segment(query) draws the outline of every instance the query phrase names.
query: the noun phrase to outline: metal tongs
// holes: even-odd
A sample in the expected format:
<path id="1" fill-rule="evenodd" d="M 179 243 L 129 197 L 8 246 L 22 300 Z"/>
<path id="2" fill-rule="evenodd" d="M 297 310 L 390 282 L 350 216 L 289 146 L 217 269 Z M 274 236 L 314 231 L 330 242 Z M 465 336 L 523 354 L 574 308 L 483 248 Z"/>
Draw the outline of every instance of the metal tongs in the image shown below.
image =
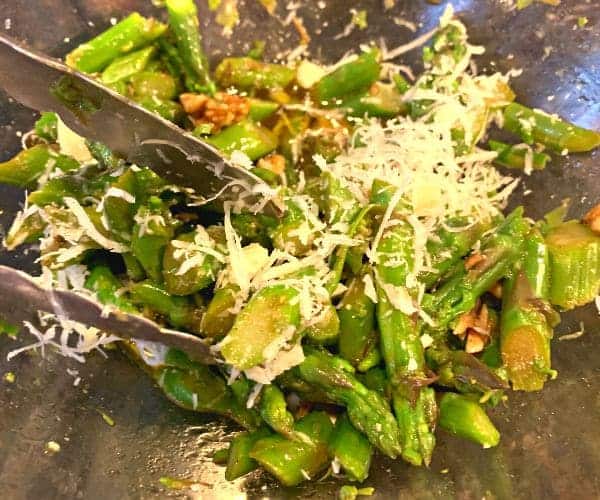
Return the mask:
<path id="1" fill-rule="evenodd" d="M 82 136 L 105 144 L 115 153 L 132 163 L 149 167 L 169 182 L 194 189 L 196 195 L 217 202 L 238 198 L 243 188 L 247 204 L 256 204 L 266 213 L 280 216 L 281 210 L 273 200 L 261 204 L 261 197 L 268 186 L 246 169 L 233 165 L 215 149 L 169 122 L 110 90 L 93 79 L 66 66 L 59 61 L 31 51 L 6 36 L 0 35 L 0 87 L 21 103 L 36 110 L 56 112 L 69 127 Z M 139 339 L 163 343 L 183 350 L 196 360 L 205 363 L 215 363 L 215 358 L 206 344 L 193 335 L 164 329 L 145 318 L 121 312 L 102 313 L 103 307 L 93 300 L 70 291 L 42 288 L 26 274 L 9 267 L 0 266 L 0 312 L 6 321 L 13 322 L 35 319 L 38 311 L 62 314 L 71 319 L 126 339 Z"/>

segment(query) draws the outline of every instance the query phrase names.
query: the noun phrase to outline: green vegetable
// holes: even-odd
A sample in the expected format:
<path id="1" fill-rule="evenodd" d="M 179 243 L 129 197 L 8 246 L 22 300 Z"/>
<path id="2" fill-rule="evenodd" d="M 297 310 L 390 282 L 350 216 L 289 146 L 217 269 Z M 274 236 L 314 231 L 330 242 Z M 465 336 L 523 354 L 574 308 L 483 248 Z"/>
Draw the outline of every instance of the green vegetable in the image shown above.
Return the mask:
<path id="1" fill-rule="evenodd" d="M 587 303 L 600 293 L 600 237 L 593 232 L 586 226 L 576 221 L 569 221 L 551 229 L 546 236 L 546 244 L 548 248 L 550 259 L 550 288 L 549 297 L 551 303 L 563 309 L 570 309 Z"/>
<path id="2" fill-rule="evenodd" d="M 294 427 L 296 432 L 308 436 L 310 443 L 289 440 L 281 436 L 271 436 L 258 440 L 251 451 L 250 456 L 260 463 L 264 468 L 272 474 L 283 484 L 287 486 L 293 486 L 307 480 L 313 479 L 329 465 L 328 443 L 333 429 L 333 425 L 328 415 L 323 412 L 311 412 L 297 422 Z"/>
<path id="3" fill-rule="evenodd" d="M 543 144 L 557 151 L 582 152 L 590 151 L 600 145 L 600 133 L 582 128 L 564 121 L 538 110 L 534 110 L 517 103 L 511 103 L 504 109 L 504 123 L 503 127 L 507 130 L 520 136 L 523 141 L 530 144 L 536 142 Z"/>
<path id="4" fill-rule="evenodd" d="M 378 80 L 380 74 L 381 68 L 378 60 L 379 54 L 377 50 L 373 49 L 359 55 L 356 59 L 341 66 L 334 71 L 326 75 L 316 83 L 312 90 L 315 101 L 324 105 L 334 107 L 338 105 L 337 100 L 356 93 L 367 90 L 370 86 Z"/>
<path id="5" fill-rule="evenodd" d="M 424 386 L 427 378 L 423 347 L 420 340 L 420 322 L 415 315 L 410 316 L 391 303 L 389 295 L 409 293 L 405 287 L 406 279 L 412 265 L 412 231 L 407 223 L 395 225 L 383 235 L 377 250 L 379 257 L 379 263 L 376 268 L 379 277 L 377 313 L 382 354 L 393 389 L 393 405 L 399 427 L 403 458 L 414 465 L 429 464 L 435 444 L 433 431 L 435 424 L 435 395 L 433 389 Z"/>
<path id="6" fill-rule="evenodd" d="M 40 144 L 21 151 L 14 158 L 0 164 L 0 182 L 13 185 L 20 187 L 25 187 L 30 185 L 37 180 L 45 173 L 49 173 L 55 169 L 59 169 L 65 172 L 79 168 L 79 163 L 72 158 L 64 155 L 58 154 L 48 146 L 44 144 Z"/>
<path id="7" fill-rule="evenodd" d="M 221 352 L 226 362 L 241 370 L 248 369 L 264 362 L 276 353 L 270 353 L 268 348 L 278 339 L 283 338 L 290 341 L 300 323 L 300 310 L 298 300 L 298 291 L 294 288 L 284 285 L 275 285 L 265 287 L 254 295 L 238 315 L 231 329 L 221 344 Z"/>
<path id="8" fill-rule="evenodd" d="M 280 107 L 278 103 L 272 101 L 262 100 L 263 99 L 250 98 L 250 103 L 249 116 L 252 120 L 257 121 L 261 121 L 273 115 Z"/>
<path id="9" fill-rule="evenodd" d="M 527 150 L 523 148 L 504 143 L 497 141 L 492 140 L 488 141 L 489 149 L 498 153 L 497 157 L 494 161 L 498 164 L 510 168 L 524 169 L 526 165 L 526 160 Z M 550 161 L 550 156 L 544 153 L 540 153 L 533 151 L 531 154 L 531 162 L 533 170 L 541 170 L 545 168 L 548 161 Z"/>
<path id="10" fill-rule="evenodd" d="M 306 359 L 294 370 L 300 378 L 326 395 L 328 399 L 345 406 L 350 420 L 355 427 L 366 435 L 370 442 L 388 456 L 394 458 L 401 452 L 401 445 L 399 441 L 398 426 L 386 403 L 377 392 L 369 390 L 359 382 L 351 372 L 351 366 L 341 359 L 333 356 L 325 351 L 312 350 L 307 353 L 305 348 Z"/>
<path id="11" fill-rule="evenodd" d="M 365 281 L 366 273 L 352 278 L 338 308 L 338 314 L 340 321 L 339 351 L 341 356 L 353 364 L 356 368 L 368 355 L 376 347 L 378 334 L 375 329 L 375 305 L 365 293 Z"/>
<path id="12" fill-rule="evenodd" d="M 98 300 L 103 304 L 107 304 L 115 306 L 119 309 L 126 312 L 133 312 L 136 310 L 131 303 L 125 296 L 121 294 L 123 287 L 122 282 L 114 275 L 109 267 L 105 265 L 96 265 L 90 272 L 85 282 L 85 288 L 94 292 Z"/>
<path id="13" fill-rule="evenodd" d="M 130 290 L 131 299 L 135 304 L 148 307 L 151 311 L 167 317 L 170 323 L 176 328 L 184 328 L 197 333 L 201 332 L 200 325 L 202 317 L 202 311 L 191 304 L 187 297 L 179 297 L 170 295 L 163 289 L 157 285 L 148 281 L 131 284 Z"/>
<path id="14" fill-rule="evenodd" d="M 302 436 L 299 436 L 294 429 L 294 417 L 287 409 L 286 399 L 284 395 L 278 387 L 274 385 L 267 385 L 262 389 L 259 410 L 260 414 L 265 423 L 270 426 L 273 430 L 289 439 L 295 440 L 306 441 L 306 438 L 302 439 Z"/>
<path id="15" fill-rule="evenodd" d="M 226 416 L 237 422 L 245 428 L 252 429 L 256 427 L 256 418 L 254 414 L 238 403 L 223 379 L 214 373 L 209 367 L 194 363 L 186 369 L 168 366 L 155 370 L 154 377 L 160 387 L 169 399 L 179 406 L 193 411 L 215 413 Z"/>
<path id="16" fill-rule="evenodd" d="M 475 442 L 481 444 L 484 448 L 495 447 L 499 442 L 500 434 L 484 411 L 478 403 L 467 397 L 453 393 L 447 393 L 442 396 L 439 406 L 439 423 L 440 427 L 452 434 Z"/>
<path id="17" fill-rule="evenodd" d="M 373 448 L 366 437 L 360 432 L 354 428 L 346 414 L 338 417 L 330 442 L 330 454 L 334 456 L 351 479 L 361 482 L 367 478 L 369 471 L 373 452 Z"/>
<path id="18" fill-rule="evenodd" d="M 166 102 L 176 97 L 177 91 L 177 85 L 173 77 L 167 73 L 151 71 L 142 71 L 132 76 L 130 80 L 130 85 L 132 94 L 135 100 L 142 102 L 146 102 L 149 100 Z M 180 109 L 178 105 L 177 109 Z"/>
<path id="19" fill-rule="evenodd" d="M 58 117 L 55 113 L 51 112 L 42 112 L 40 118 L 36 122 L 34 126 L 35 134 L 40 138 L 52 143 L 56 142 L 57 138 L 57 129 Z"/>
<path id="20" fill-rule="evenodd" d="M 186 82 L 192 91 L 213 94 L 216 89 L 209 72 L 208 60 L 203 50 L 196 6 L 193 0 L 166 0 L 165 4 L 169 15 L 169 25 L 175 36 L 178 50 L 183 64 L 193 76 L 193 80 Z"/>
<path id="21" fill-rule="evenodd" d="M 173 295 L 190 295 L 205 288 L 215 281 L 217 273 L 222 265 L 216 257 L 207 252 L 216 251 L 214 248 L 215 244 L 206 231 L 197 231 L 180 235 L 169 243 L 166 248 L 163 256 L 162 271 L 166 291 Z"/>
<path id="22" fill-rule="evenodd" d="M 135 12 L 91 40 L 81 45 L 66 56 L 66 61 L 69 66 L 86 73 L 92 73 L 101 71 L 116 58 L 149 44 L 164 33 L 167 26 L 153 19 L 147 19 Z"/>
<path id="23" fill-rule="evenodd" d="M 100 79 L 105 84 L 111 84 L 132 76 L 141 71 L 143 71 L 154 54 L 157 49 L 153 46 L 149 46 L 144 48 L 117 58 L 103 71 Z"/>
<path id="24" fill-rule="evenodd" d="M 250 457 L 250 453 L 257 441 L 272 434 L 265 428 L 261 428 L 251 432 L 243 432 L 234 437 L 228 449 L 228 456 L 226 464 L 225 477 L 228 481 L 232 481 L 237 478 L 245 475 L 260 466 L 254 459 Z"/>
<path id="25" fill-rule="evenodd" d="M 229 285 L 224 287 L 217 289 L 212 299 L 209 303 L 202 320 L 201 329 L 204 335 L 211 338 L 224 336 L 231 330 L 236 316 L 231 311 L 234 307 L 236 303 L 236 295 L 240 288 L 235 285 Z"/>
<path id="26" fill-rule="evenodd" d="M 230 57 L 222 60 L 215 70 L 215 77 L 221 88 L 234 87 L 245 91 L 268 89 L 266 90 L 285 88 L 292 82 L 295 76 L 295 70 L 282 65 L 261 62 L 249 57 Z"/>
<path id="27" fill-rule="evenodd" d="M 514 390 L 532 391 L 542 389 L 545 381 L 552 372 L 550 362 L 550 341 L 553 335 L 552 327 L 556 325 L 559 319 L 548 302 L 550 287 L 549 259 L 548 250 L 542 237 L 536 229 L 526 239 L 523 259 L 520 266 L 515 269 L 512 275 L 504 285 L 503 290 L 501 333 L 500 343 L 503 362 Z"/>
<path id="28" fill-rule="evenodd" d="M 277 146 L 277 139 L 271 131 L 254 123 L 249 120 L 244 120 L 222 130 L 217 134 L 206 138 L 206 142 L 214 146 L 228 155 L 235 151 L 240 151 L 248 156 L 251 160 L 255 160 L 273 151 Z"/>

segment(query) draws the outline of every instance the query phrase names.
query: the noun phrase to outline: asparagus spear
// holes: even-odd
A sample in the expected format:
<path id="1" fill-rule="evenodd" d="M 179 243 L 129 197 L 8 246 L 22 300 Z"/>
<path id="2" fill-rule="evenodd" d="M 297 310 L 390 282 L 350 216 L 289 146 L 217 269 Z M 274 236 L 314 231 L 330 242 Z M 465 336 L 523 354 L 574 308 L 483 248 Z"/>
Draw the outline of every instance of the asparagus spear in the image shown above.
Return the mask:
<path id="1" fill-rule="evenodd" d="M 215 281 L 218 272 L 222 266 L 221 262 L 217 259 L 219 252 L 215 248 L 216 244 L 205 230 L 199 226 L 195 231 L 180 235 L 175 239 L 170 241 L 164 252 L 162 267 L 162 274 L 167 292 L 173 295 L 190 295 L 205 288 Z"/>
<path id="2" fill-rule="evenodd" d="M 213 372 L 211 368 L 192 361 L 181 351 L 174 349 L 169 349 L 165 360 L 166 366 L 153 370 L 153 377 L 169 399 L 179 406 L 193 411 L 215 413 L 229 417 L 247 429 L 253 429 L 257 427 L 257 415 L 238 402 L 223 378 Z"/>
<path id="3" fill-rule="evenodd" d="M 5 237 L 2 243 L 7 250 L 11 251 L 24 243 L 34 243 L 41 237 L 46 226 L 46 223 L 39 212 L 35 212 L 22 218 L 18 217 L 14 220 Z"/>
<path id="4" fill-rule="evenodd" d="M 144 70 L 150 60 L 156 51 L 156 46 L 149 46 L 144 48 L 117 58 L 111 62 L 109 66 L 104 69 L 100 78 L 103 83 L 109 85 L 132 76 Z"/>
<path id="5" fill-rule="evenodd" d="M 135 12 L 91 40 L 81 45 L 66 56 L 66 61 L 68 65 L 82 72 L 91 73 L 101 71 L 112 61 L 116 58 L 148 44 L 163 34 L 167 26 L 153 19 L 147 19 Z"/>
<path id="6" fill-rule="evenodd" d="M 532 109 L 517 103 L 511 103 L 504 110 L 504 123 L 503 127 L 507 130 L 520 136 L 524 142 L 529 143 L 538 142 L 558 151 L 581 152 L 591 151 L 600 145 L 600 133 L 582 128 L 540 111 Z"/>
<path id="7" fill-rule="evenodd" d="M 134 312 L 135 308 L 129 300 L 118 292 L 123 288 L 123 283 L 114 275 L 109 267 L 105 265 L 96 265 L 90 272 L 85 282 L 85 288 L 95 292 L 96 296 L 101 303 L 113 305 L 126 312 Z"/>
<path id="8" fill-rule="evenodd" d="M 284 395 L 278 387 L 272 384 L 265 386 L 261 392 L 259 410 L 261 417 L 273 430 L 291 440 L 307 441 L 308 438 L 297 433 L 294 428 L 294 417 L 287 409 L 287 404 Z"/>
<path id="9" fill-rule="evenodd" d="M 279 346 L 292 339 L 300 323 L 300 309 L 298 301 L 298 292 L 295 288 L 282 284 L 275 284 L 263 288 L 252 297 L 236 318 L 231 329 L 221 344 L 221 353 L 227 362 L 241 370 L 245 370 L 262 363 L 277 352 L 270 353 L 270 346 Z"/>
<path id="10" fill-rule="evenodd" d="M 334 456 L 351 479 L 360 482 L 364 481 L 367 477 L 369 472 L 373 451 L 373 447 L 366 437 L 352 425 L 347 415 L 344 414 L 337 419 L 329 447 L 330 454 Z"/>
<path id="11" fill-rule="evenodd" d="M 393 387 L 393 404 L 399 427 L 402 446 L 402 457 L 414 465 L 429 464 L 435 443 L 435 438 L 433 433 L 435 422 L 435 393 L 430 387 L 421 387 L 427 383 L 427 378 L 423 347 L 420 340 L 421 323 L 416 316 L 404 313 L 391 303 L 390 296 L 404 290 L 407 295 L 406 279 L 412 263 L 412 231 L 407 223 L 403 222 L 385 232 L 377 249 L 379 260 L 377 267 L 378 281 L 378 293 L 377 316 L 380 332 L 381 348 L 387 371 Z"/>
<path id="12" fill-rule="evenodd" d="M 202 311 L 193 305 L 190 301 L 188 297 L 179 297 L 168 294 L 163 288 L 149 281 L 145 281 L 132 284 L 130 288 L 131 299 L 136 305 L 149 307 L 150 311 L 165 316 L 174 328 L 184 328 L 196 333 L 201 333 L 200 323 L 202 318 Z"/>
<path id="13" fill-rule="evenodd" d="M 376 49 L 372 49 L 359 55 L 356 59 L 341 66 L 334 71 L 326 75 L 315 84 L 312 90 L 315 101 L 321 104 L 336 107 L 338 106 L 337 100 L 346 96 L 368 89 L 379 77 L 381 67 L 378 61 L 379 53 Z"/>
<path id="14" fill-rule="evenodd" d="M 446 226 L 438 231 L 435 239 L 427 242 L 427 250 L 432 259 L 431 265 L 436 271 L 424 272 L 419 275 L 419 281 L 424 284 L 429 288 L 444 278 L 461 259 L 468 254 L 471 249 L 484 232 L 490 228 L 490 223 L 484 222 L 471 223 L 463 218 L 454 218 L 447 221 Z M 465 228 L 460 231 L 459 228 Z"/>
<path id="15" fill-rule="evenodd" d="M 147 275 L 155 281 L 160 283 L 162 280 L 162 263 L 164 252 L 166 247 L 173 237 L 174 231 L 174 226 L 168 212 L 163 205 L 162 201 L 156 200 L 158 202 L 150 206 L 141 206 L 138 211 L 135 217 L 137 221 L 132 230 L 131 250 L 144 269 Z"/>
<path id="16" fill-rule="evenodd" d="M 247 155 L 251 160 L 255 160 L 275 150 L 277 146 L 277 139 L 270 130 L 255 123 L 250 120 L 243 120 L 222 130 L 217 134 L 206 138 L 206 141 L 228 155 L 235 151 L 240 151 Z"/>
<path id="17" fill-rule="evenodd" d="M 132 76 L 129 80 L 132 95 L 135 100 L 140 101 L 147 99 L 162 101 L 168 101 L 176 97 L 177 93 L 177 84 L 173 77 L 166 73 L 154 71 L 141 71 Z"/>
<path id="18" fill-rule="evenodd" d="M 282 436 L 270 436 L 257 441 L 251 451 L 250 456 L 257 461 L 283 484 L 287 486 L 293 486 L 303 481 L 313 479 L 329 465 L 328 443 L 333 429 L 333 425 L 328 415 L 323 412 L 312 412 L 296 422 L 294 427 L 295 431 L 309 437 L 311 443 L 288 440 Z"/>
<path id="19" fill-rule="evenodd" d="M 479 262 L 468 270 L 461 271 L 445 283 L 423 302 L 423 307 L 435 318 L 438 329 L 445 331 L 459 316 L 472 310 L 475 306 L 477 299 L 488 290 L 499 280 L 508 275 L 514 262 L 519 258 L 524 239 L 530 228 L 529 224 L 522 216 L 523 208 L 518 208 L 508 215 L 495 232 L 484 239 L 480 249 L 481 258 Z"/>
<path id="20" fill-rule="evenodd" d="M 243 476 L 255 469 L 259 466 L 258 462 L 250 457 L 251 450 L 258 441 L 270 435 L 269 430 L 263 427 L 251 432 L 243 432 L 234 437 L 228 449 L 228 455 L 226 463 L 225 477 L 227 481 L 232 481 L 239 477 Z"/>
<path id="21" fill-rule="evenodd" d="M 319 345 L 330 345 L 335 343 L 338 339 L 340 331 L 340 321 L 336 307 L 330 303 L 325 305 L 324 306 L 324 310 L 319 320 L 307 327 L 303 333 L 312 343 Z"/>
<path id="22" fill-rule="evenodd" d="M 489 140 L 488 143 L 490 150 L 497 152 L 498 155 L 493 162 L 505 167 L 510 168 L 524 169 L 526 164 L 525 160 L 527 152 L 525 149 L 498 141 L 493 140 Z M 550 156 L 544 153 L 532 152 L 532 168 L 535 170 L 541 170 L 545 168 L 547 163 L 550 159 Z"/>
<path id="23" fill-rule="evenodd" d="M 322 392 L 332 401 L 346 406 L 349 418 L 354 426 L 366 435 L 370 442 L 384 453 L 393 458 L 397 456 L 401 450 L 398 433 L 398 425 L 383 399 L 375 392 L 369 390 L 359 382 L 351 372 L 351 366 L 344 368 L 347 363 L 325 351 L 315 350 L 310 350 L 301 364 L 293 370 L 301 379 Z"/>
<path id="24" fill-rule="evenodd" d="M 57 130 L 58 116 L 53 112 L 42 112 L 40 118 L 36 121 L 34 126 L 35 134 L 40 138 L 52 143 L 56 142 L 57 138 Z"/>
<path id="25" fill-rule="evenodd" d="M 361 274 L 351 280 L 338 308 L 338 313 L 340 321 L 339 354 L 350 362 L 357 368 L 373 350 L 377 351 L 377 334 L 375 328 L 375 304 L 365 293 L 365 274 Z"/>
<path id="26" fill-rule="evenodd" d="M 503 287 L 503 295 L 500 343 L 503 363 L 507 370 L 513 389 L 531 391 L 542 389 L 545 381 L 552 372 L 550 362 L 550 342 L 553 333 L 552 329 L 559 319 L 548 302 L 550 287 L 549 262 L 548 250 L 539 231 L 535 228 L 526 239 L 523 259 Z"/>
<path id="27" fill-rule="evenodd" d="M 25 187 L 29 186 L 41 177 L 44 173 L 53 171 L 56 168 L 66 172 L 80 168 L 79 162 L 70 157 L 56 153 L 48 145 L 40 144 L 27 149 L 20 151 L 16 156 L 9 160 L 0 164 L 0 182 L 21 187 Z"/>
<path id="28" fill-rule="evenodd" d="M 207 308 L 202 320 L 201 328 L 204 335 L 212 338 L 225 336 L 234 324 L 235 316 L 231 311 L 234 307 L 236 303 L 236 298 L 240 288 L 236 285 L 227 285 L 227 286 L 217 289 Z"/>
<path id="29" fill-rule="evenodd" d="M 570 309 L 587 303 L 593 300 L 600 290 L 600 237 L 586 226 L 576 221 L 568 221 L 549 230 L 546 240 L 550 257 L 550 279 L 551 283 L 549 295 L 551 303 L 565 309 Z"/>
<path id="30" fill-rule="evenodd" d="M 268 90 L 285 88 L 293 81 L 295 74 L 294 70 L 283 65 L 260 62 L 248 57 L 230 57 L 222 60 L 215 70 L 215 77 L 220 86 L 224 88 L 233 87 L 246 91 L 267 89 Z"/>
<path id="31" fill-rule="evenodd" d="M 447 393 L 442 396 L 439 406 L 439 423 L 440 427 L 452 434 L 475 442 L 480 444 L 485 448 L 493 447 L 498 444 L 500 437 L 499 433 L 485 412 L 477 402 L 466 396 L 453 393 Z"/>
<path id="32" fill-rule="evenodd" d="M 169 24 L 175 36 L 179 52 L 184 65 L 190 70 L 193 75 L 193 86 L 190 90 L 213 95 L 216 89 L 215 85 L 210 76 L 209 71 L 208 61 L 202 47 L 197 10 L 193 0 L 166 0 L 165 4 L 169 15 Z"/>

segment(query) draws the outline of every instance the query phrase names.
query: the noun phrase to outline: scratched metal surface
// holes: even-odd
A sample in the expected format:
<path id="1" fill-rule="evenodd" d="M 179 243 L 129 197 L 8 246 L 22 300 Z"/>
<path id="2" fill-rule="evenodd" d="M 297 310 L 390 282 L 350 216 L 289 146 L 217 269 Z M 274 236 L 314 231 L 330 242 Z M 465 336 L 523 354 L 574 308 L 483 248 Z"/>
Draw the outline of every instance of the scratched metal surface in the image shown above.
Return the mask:
<path id="1" fill-rule="evenodd" d="M 14 384 L 0 382 L 0 489 L 5 499 L 104 498 L 158 498 L 183 496 L 201 498 L 273 497 L 331 498 L 343 482 L 330 479 L 298 488 L 281 488 L 265 474 L 254 474 L 233 484 L 225 483 L 221 470 L 206 458 L 237 429 L 209 416 L 202 416 L 174 408 L 139 370 L 115 351 L 106 359 L 95 355 L 84 365 L 51 357 L 25 356 L 7 363 L 6 353 L 20 343 L 0 338 L 0 375 L 11 369 L 17 377 Z M 366 485 L 376 487 L 376 498 L 599 498 L 600 494 L 600 323 L 596 310 L 589 308 L 565 316 L 557 334 L 577 330 L 582 320 L 587 333 L 577 341 L 554 342 L 552 355 L 560 376 L 540 394 L 511 394 L 508 406 L 495 409 L 492 416 L 503 434 L 500 446 L 487 451 L 439 432 L 439 444 L 430 469 L 416 469 L 378 456 Z M 579 124 L 600 130 L 600 11 L 597 0 L 563 1 L 560 7 L 535 6 L 519 13 L 505 9 L 506 1 L 456 0 L 454 6 L 469 28 L 473 39 L 489 49 L 480 66 L 488 69 L 492 60 L 498 68 L 523 67 L 523 75 L 513 82 L 522 102 L 565 115 Z M 357 44 L 384 36 L 390 47 L 409 41 L 413 34 L 392 22 L 398 16 L 421 23 L 423 32 L 434 25 L 443 7 L 417 0 L 397 1 L 394 9 L 384 12 L 379 1 L 363 2 L 338 1 L 310 2 L 298 11 L 312 36 L 311 51 L 324 60 L 332 61 Z M 107 26 L 111 17 L 119 17 L 135 8 L 148 15 L 158 11 L 146 0 L 4 0 L 0 12 L 0 28 L 51 54 L 59 55 Z M 568 195 L 574 199 L 572 215 L 578 216 L 600 198 L 600 154 L 560 158 L 545 171 L 526 178 L 520 191 L 533 190 L 528 196 L 516 195 L 514 204 L 523 203 L 531 216 L 538 217 Z M 203 0 L 201 6 L 207 48 L 214 61 L 229 53 L 242 53 L 255 38 L 266 38 L 270 56 L 297 43 L 297 34 L 266 14 L 257 1 L 240 2 L 242 21 L 230 43 L 223 38 Z M 28 130 L 34 119 L 33 113 L 0 95 L 0 161 L 9 157 L 19 149 L 18 131 Z M 332 39 L 349 21 L 349 6 L 369 9 L 369 27 L 333 43 Z M 24 197 L 21 191 L 0 186 L 0 222 L 5 228 Z M 197 483 L 197 492 L 166 491 L 157 481 L 160 476 L 187 478 Z M 33 271 L 34 253 L 0 253 L 0 262 Z M 62 445 L 59 454 L 45 455 L 44 444 L 51 439 Z M 83 381 L 77 388 L 65 368 L 77 369 Z M 101 417 L 100 410 L 112 416 L 117 425 L 109 427 Z M 589 19 L 584 29 L 573 29 L 581 15 Z M 285 5 L 279 3 L 280 17 L 285 17 Z"/>

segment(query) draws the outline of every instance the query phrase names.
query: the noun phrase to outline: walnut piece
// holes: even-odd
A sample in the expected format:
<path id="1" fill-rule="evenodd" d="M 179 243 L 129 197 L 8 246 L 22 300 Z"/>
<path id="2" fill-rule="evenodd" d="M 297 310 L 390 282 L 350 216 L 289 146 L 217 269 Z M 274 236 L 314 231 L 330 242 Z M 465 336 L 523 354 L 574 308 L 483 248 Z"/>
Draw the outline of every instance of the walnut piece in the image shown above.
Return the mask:
<path id="1" fill-rule="evenodd" d="M 600 203 L 588 211 L 582 219 L 583 223 L 587 225 L 594 233 L 600 234 Z"/>
<path id="2" fill-rule="evenodd" d="M 222 128 L 232 125 L 242 120 L 248 115 L 250 108 L 250 102 L 248 98 L 223 92 L 218 92 L 212 97 L 202 94 L 185 93 L 180 95 L 180 101 L 185 111 L 191 118 L 195 126 L 203 124 L 209 124 L 213 126 L 212 131 L 213 133 L 218 131 Z"/>

